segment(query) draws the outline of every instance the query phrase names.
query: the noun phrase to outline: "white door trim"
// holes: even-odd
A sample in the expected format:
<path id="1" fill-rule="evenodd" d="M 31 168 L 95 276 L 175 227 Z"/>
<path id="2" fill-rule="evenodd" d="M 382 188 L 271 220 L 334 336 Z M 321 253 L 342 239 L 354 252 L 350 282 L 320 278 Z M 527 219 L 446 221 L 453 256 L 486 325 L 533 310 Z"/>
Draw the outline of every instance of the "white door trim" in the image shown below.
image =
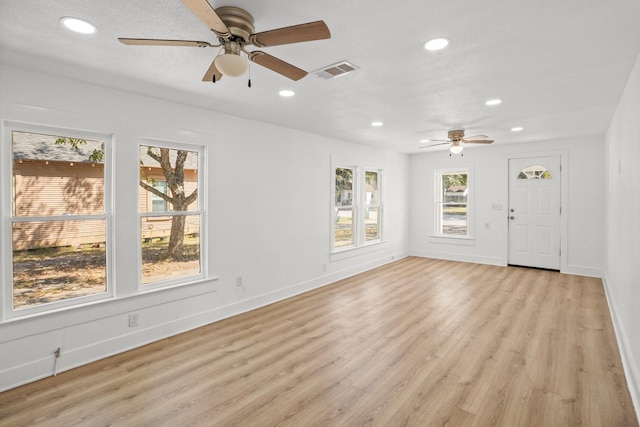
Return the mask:
<path id="1" fill-rule="evenodd" d="M 569 171 L 568 150 L 550 150 L 552 151 L 536 152 L 512 153 L 507 154 L 505 176 L 507 184 L 505 187 L 506 195 L 505 200 L 509 201 L 509 159 L 519 159 L 533 157 L 537 157 L 560 156 L 561 172 L 561 198 L 560 203 L 562 211 L 560 219 L 560 245 L 561 249 L 560 260 L 560 272 L 565 273 L 568 269 L 568 246 L 567 242 L 568 230 L 569 206 Z M 508 264 L 509 238 L 509 233 L 506 231 L 504 242 L 505 248 L 504 252 L 505 256 L 504 263 Z M 504 221 L 507 228 L 508 226 L 508 209 L 506 209 Z"/>

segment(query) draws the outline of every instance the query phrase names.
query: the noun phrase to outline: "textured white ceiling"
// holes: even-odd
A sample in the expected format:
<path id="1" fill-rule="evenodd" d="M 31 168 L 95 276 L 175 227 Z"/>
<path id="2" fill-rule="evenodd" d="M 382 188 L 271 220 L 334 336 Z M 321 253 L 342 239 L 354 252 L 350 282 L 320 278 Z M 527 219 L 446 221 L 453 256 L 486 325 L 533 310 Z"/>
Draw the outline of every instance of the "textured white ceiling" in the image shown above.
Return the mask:
<path id="1" fill-rule="evenodd" d="M 234 115 L 282 125 L 339 139 L 386 147 L 405 152 L 418 152 L 420 138 L 446 138 L 448 129 L 463 128 L 470 134 L 486 133 L 500 144 L 600 135 L 605 132 L 640 49 L 640 1 L 636 0 L 492 0 L 411 0 L 396 2 L 373 0 L 318 0 L 310 3 L 281 0 L 209 2 L 215 7 L 231 5 L 246 9 L 254 16 L 256 32 L 323 19 L 331 30 L 332 39 L 261 49 L 310 72 L 345 59 L 360 67 L 357 72 L 328 81 L 311 74 L 296 83 L 255 64 L 251 66 L 252 89 L 247 88 L 246 78 L 226 78 L 214 85 L 200 81 L 218 50 L 180 47 L 126 46 L 117 41 L 117 37 L 155 38 L 217 41 L 203 23 L 179 0 L 118 0 L 98 1 L 76 0 L 0 0 L 0 61 L 6 63 L 204 107 Z M 95 35 L 83 36 L 69 32 L 58 23 L 61 16 L 76 16 L 92 22 L 99 29 Z M 435 37 L 450 38 L 449 48 L 438 52 L 426 52 L 424 42 Z M 287 99 L 278 97 L 278 90 L 295 89 L 297 96 Z M 483 103 L 492 97 L 504 100 L 500 106 L 488 107 Z M 382 128 L 369 127 L 374 119 L 385 122 Z M 512 126 L 523 126 L 525 130 L 517 134 L 510 132 Z"/>

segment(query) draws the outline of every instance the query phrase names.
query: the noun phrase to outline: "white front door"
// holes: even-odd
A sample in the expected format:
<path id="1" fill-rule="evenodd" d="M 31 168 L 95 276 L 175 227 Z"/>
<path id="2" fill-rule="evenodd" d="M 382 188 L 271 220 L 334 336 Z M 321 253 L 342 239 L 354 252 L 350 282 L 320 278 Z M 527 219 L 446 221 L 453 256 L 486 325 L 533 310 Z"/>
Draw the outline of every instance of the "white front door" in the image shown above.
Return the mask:
<path id="1" fill-rule="evenodd" d="M 560 221 L 561 209 L 560 200 L 561 196 L 560 187 L 560 156 L 555 156 L 509 159 L 509 241 L 508 264 L 556 270 L 560 270 Z"/>

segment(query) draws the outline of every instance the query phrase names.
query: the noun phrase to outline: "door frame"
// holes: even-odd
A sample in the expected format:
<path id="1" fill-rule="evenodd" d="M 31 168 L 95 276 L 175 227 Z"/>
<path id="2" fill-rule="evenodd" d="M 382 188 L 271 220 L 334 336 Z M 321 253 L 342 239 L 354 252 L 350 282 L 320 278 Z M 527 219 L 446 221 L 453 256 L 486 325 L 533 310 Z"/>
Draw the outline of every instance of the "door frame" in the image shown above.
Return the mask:
<path id="1" fill-rule="evenodd" d="M 504 218 L 506 226 L 505 239 L 505 252 L 504 264 L 508 266 L 509 242 L 509 212 L 508 208 L 509 204 L 509 161 L 512 159 L 521 159 L 539 157 L 559 156 L 561 169 L 560 174 L 561 179 L 560 186 L 560 204 L 561 208 L 560 223 L 560 272 L 565 273 L 568 269 L 568 246 L 567 242 L 568 230 L 569 204 L 568 178 L 569 173 L 568 150 L 549 150 L 551 151 L 537 152 L 509 153 L 505 163 L 506 170 L 505 175 L 507 179 L 505 188 L 507 204 L 504 214 Z"/>

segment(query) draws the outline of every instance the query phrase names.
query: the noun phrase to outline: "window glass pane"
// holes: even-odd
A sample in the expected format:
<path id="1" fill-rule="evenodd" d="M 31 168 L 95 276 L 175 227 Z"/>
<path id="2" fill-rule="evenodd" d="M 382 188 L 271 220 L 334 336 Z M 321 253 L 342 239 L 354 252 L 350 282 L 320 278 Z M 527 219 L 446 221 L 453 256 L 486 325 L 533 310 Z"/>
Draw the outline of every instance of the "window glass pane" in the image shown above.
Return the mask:
<path id="1" fill-rule="evenodd" d="M 341 207 L 342 208 L 336 208 L 334 247 L 336 248 L 353 245 L 354 243 L 354 226 L 353 217 L 354 209 Z"/>
<path id="2" fill-rule="evenodd" d="M 151 207 L 152 212 L 162 212 L 167 211 L 167 201 L 158 195 L 154 193 L 149 193 L 151 198 L 152 205 Z M 155 181 L 155 179 L 152 183 L 152 187 L 159 191 L 163 194 L 167 194 L 167 181 Z"/>
<path id="3" fill-rule="evenodd" d="M 366 186 L 365 195 L 365 203 L 368 205 L 376 205 L 379 203 L 378 184 L 378 172 L 367 171 L 365 175 Z"/>
<path id="4" fill-rule="evenodd" d="M 365 236 L 367 241 L 380 239 L 380 206 L 367 206 L 365 210 Z"/>
<path id="5" fill-rule="evenodd" d="M 165 204 L 165 210 L 185 211 L 198 209 L 197 185 L 198 181 L 198 152 L 194 151 L 174 149 L 141 145 L 140 149 L 141 177 L 141 197 L 140 212 L 147 212 L 156 208 L 160 209 L 160 204 L 154 204 L 152 200 L 163 200 Z M 172 195 L 168 204 L 156 192 Z M 150 199 L 151 203 L 143 202 Z M 155 187 L 164 185 L 164 187 Z"/>
<path id="6" fill-rule="evenodd" d="M 538 165 L 534 165 L 523 169 L 519 174 L 517 178 L 518 180 L 541 179 L 552 179 L 552 175 L 545 167 Z"/>
<path id="7" fill-rule="evenodd" d="M 140 213 L 142 281 L 143 285 L 196 276 L 203 272 L 201 264 L 201 212 L 186 215 L 173 215 L 174 212 L 197 211 L 199 206 L 198 187 L 198 151 L 144 145 L 140 145 L 141 176 L 140 187 Z M 164 216 L 150 215 L 149 212 L 166 212 Z"/>
<path id="8" fill-rule="evenodd" d="M 100 214 L 104 212 L 104 167 L 103 163 L 104 151 L 103 143 L 96 141 L 18 131 L 12 131 L 13 169 L 13 217 Z"/>
<path id="9" fill-rule="evenodd" d="M 343 168 L 336 168 L 336 172 L 335 177 L 336 177 L 335 188 L 335 202 L 336 206 L 349 206 L 353 204 L 353 169 Z"/>
<path id="10" fill-rule="evenodd" d="M 445 204 L 442 208 L 442 234 L 461 235 L 467 235 L 467 204 Z"/>
<path id="11" fill-rule="evenodd" d="M 468 196 L 468 187 L 467 183 L 468 175 L 466 172 L 442 172 L 439 176 L 439 191 L 437 205 L 437 230 L 438 234 L 449 235 L 468 235 L 468 214 L 467 210 Z"/>
<path id="12" fill-rule="evenodd" d="M 166 217 L 141 217 L 142 243 L 142 283 L 146 284 L 197 275 L 201 273 L 200 256 L 200 215 L 171 215 Z"/>
<path id="13" fill-rule="evenodd" d="M 13 309 L 25 308 L 47 303 L 106 292 L 106 253 L 105 248 L 106 224 L 104 220 L 73 220 L 69 221 L 18 222 L 12 224 L 13 260 Z"/>

